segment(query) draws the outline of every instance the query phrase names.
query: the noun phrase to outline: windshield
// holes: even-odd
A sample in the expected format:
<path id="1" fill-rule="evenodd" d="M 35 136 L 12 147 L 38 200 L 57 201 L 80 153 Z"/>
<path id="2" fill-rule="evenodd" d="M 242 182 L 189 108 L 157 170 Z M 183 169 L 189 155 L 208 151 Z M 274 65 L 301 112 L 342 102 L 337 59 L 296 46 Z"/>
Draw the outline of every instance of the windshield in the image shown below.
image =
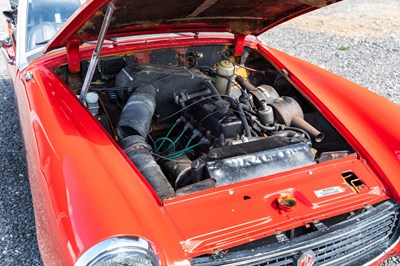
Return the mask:
<path id="1" fill-rule="evenodd" d="M 29 51 L 37 47 L 45 44 L 52 38 L 53 38 L 58 30 L 63 24 L 75 11 L 81 4 L 82 0 L 29 0 L 28 3 L 27 30 L 26 28 L 27 35 L 26 42 L 26 50 Z"/>

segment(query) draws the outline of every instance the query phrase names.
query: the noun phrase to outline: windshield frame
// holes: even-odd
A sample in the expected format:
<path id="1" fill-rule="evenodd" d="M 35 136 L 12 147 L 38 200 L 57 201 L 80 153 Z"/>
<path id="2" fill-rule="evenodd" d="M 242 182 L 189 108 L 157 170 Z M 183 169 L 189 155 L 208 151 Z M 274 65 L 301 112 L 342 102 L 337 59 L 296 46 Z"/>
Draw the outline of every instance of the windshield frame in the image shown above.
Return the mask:
<path id="1" fill-rule="evenodd" d="M 16 65 L 20 71 L 28 66 L 29 62 L 44 55 L 42 50 L 46 43 L 43 43 L 28 51 L 27 45 L 28 31 L 28 20 L 29 4 L 30 0 L 19 0 L 18 9 L 17 27 L 16 46 Z M 84 3 L 86 0 L 79 0 L 80 4 Z"/>

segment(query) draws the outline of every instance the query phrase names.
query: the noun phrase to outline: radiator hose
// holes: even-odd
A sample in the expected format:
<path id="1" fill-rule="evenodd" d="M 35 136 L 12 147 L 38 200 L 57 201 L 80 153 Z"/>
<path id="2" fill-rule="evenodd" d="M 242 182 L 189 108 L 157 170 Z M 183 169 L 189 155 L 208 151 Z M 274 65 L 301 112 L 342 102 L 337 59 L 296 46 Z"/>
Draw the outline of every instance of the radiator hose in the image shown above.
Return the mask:
<path id="1" fill-rule="evenodd" d="M 155 100 L 156 88 L 151 85 L 146 85 L 140 88 L 139 88 L 131 95 L 123 109 L 120 118 L 117 129 L 118 135 L 120 136 L 121 140 L 119 144 L 129 158 L 150 184 L 161 199 L 166 199 L 174 196 L 175 192 L 168 180 L 163 173 L 160 167 L 156 162 L 151 154 L 152 148 L 145 140 L 150 130 L 151 120 L 155 110 L 156 104 Z"/>
<path id="2" fill-rule="evenodd" d="M 142 174 L 154 189 L 156 193 L 161 199 L 165 199 L 173 197 L 176 193 L 165 176 L 162 171 L 159 165 L 155 161 L 151 153 L 151 146 L 147 144 L 142 136 L 138 135 L 133 135 L 125 138 L 120 142 L 120 146 Z"/>

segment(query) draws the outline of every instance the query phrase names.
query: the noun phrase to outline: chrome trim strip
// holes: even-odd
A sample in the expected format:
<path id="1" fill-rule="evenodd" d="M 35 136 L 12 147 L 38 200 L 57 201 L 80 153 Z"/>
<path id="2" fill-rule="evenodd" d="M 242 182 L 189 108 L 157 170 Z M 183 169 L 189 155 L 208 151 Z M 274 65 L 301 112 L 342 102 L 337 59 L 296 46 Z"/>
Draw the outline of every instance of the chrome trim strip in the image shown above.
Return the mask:
<path id="1" fill-rule="evenodd" d="M 349 220 L 359 221 L 355 223 L 347 224 L 347 220 L 339 229 L 331 230 L 333 229 L 328 230 L 327 234 L 314 238 L 311 243 L 309 239 L 298 241 L 289 247 L 279 248 L 272 250 L 253 250 L 254 254 L 244 253 L 237 252 L 236 257 L 230 253 L 231 256 L 225 255 L 225 260 L 221 260 L 216 262 L 205 261 L 198 257 L 190 259 L 193 265 L 246 265 L 250 263 L 255 263 L 277 257 L 292 256 L 291 254 L 298 252 L 302 248 L 312 248 L 316 246 L 320 246 L 328 243 L 351 235 L 353 229 L 362 230 L 365 228 L 382 223 L 390 218 L 397 222 L 391 224 L 391 227 L 388 233 L 385 237 L 388 241 L 395 241 L 383 254 L 379 253 L 378 258 L 375 260 L 368 262 L 364 262 L 364 265 L 370 265 L 383 256 L 400 241 L 400 236 L 394 231 L 397 227 L 399 220 L 398 205 L 390 202 L 386 202 L 378 206 L 369 209 L 361 214 L 356 216 Z M 328 261 L 320 265 L 338 265 L 338 261 Z M 383 241 L 383 237 L 373 243 L 366 245 L 364 248 Z M 389 239 L 388 235 L 396 236 L 398 238 Z M 349 257 L 358 253 L 354 252 L 345 257 Z M 338 230 L 340 230 L 341 234 L 337 234 Z M 364 219 L 363 217 L 368 217 L 368 219 Z"/>
<path id="2" fill-rule="evenodd" d="M 364 266 L 368 266 L 371 265 L 386 255 L 387 255 L 389 251 L 393 249 L 396 245 L 398 245 L 400 241 L 400 236 L 395 242 L 384 251 L 378 256 L 376 258 L 365 264 L 364 265 Z"/>
<path id="3" fill-rule="evenodd" d="M 254 263 L 252 262 L 258 262 L 256 261 L 271 258 L 277 256 L 281 256 L 285 255 L 288 251 L 293 252 L 299 251 L 302 249 L 307 248 L 311 248 L 314 246 L 323 245 L 328 240 L 325 238 L 318 240 L 309 244 L 302 245 L 295 248 L 291 248 L 277 251 L 271 254 L 266 255 L 262 255 L 256 258 L 250 259 L 251 260 L 246 260 L 246 264 L 248 262 Z M 391 213 L 384 213 L 386 214 L 379 217 L 374 221 L 383 221 L 387 219 L 387 217 L 391 216 Z M 329 243 L 333 240 L 339 239 L 343 238 L 343 235 L 338 234 L 336 235 L 332 235 L 329 239 Z M 369 222 L 361 225 L 356 229 L 358 229 L 367 227 L 371 224 Z M 351 233 L 352 232 L 348 232 L 344 235 L 350 235 Z"/>
<path id="4" fill-rule="evenodd" d="M 17 30 L 16 43 L 16 65 L 20 71 L 21 70 L 22 70 L 28 66 L 28 63 L 27 58 L 25 53 L 26 49 L 26 42 L 27 38 L 26 33 L 27 19 L 28 5 L 28 1 L 24 0 L 20 0 L 18 6 Z"/>

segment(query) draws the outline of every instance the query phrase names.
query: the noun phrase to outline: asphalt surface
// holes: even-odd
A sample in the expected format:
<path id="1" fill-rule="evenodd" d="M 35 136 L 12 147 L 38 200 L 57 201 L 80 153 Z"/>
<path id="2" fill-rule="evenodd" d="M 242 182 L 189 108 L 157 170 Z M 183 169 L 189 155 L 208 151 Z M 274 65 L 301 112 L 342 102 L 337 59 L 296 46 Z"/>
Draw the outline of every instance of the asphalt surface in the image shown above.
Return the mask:
<path id="1" fill-rule="evenodd" d="M 400 1 L 386 0 L 350 0 L 333 6 L 295 20 L 270 31 L 262 37 L 267 44 L 320 66 L 375 91 L 394 102 L 400 104 L 400 26 L 398 17 L 400 13 Z M 6 64 L 1 56 L 0 67 L 0 265 L 42 265 L 37 246 L 33 210 L 22 142 L 19 128 L 17 111 L 14 101 L 14 95 L 9 78 L 6 73 Z M 8 9 L 8 0 L 0 0 L 0 11 Z M 0 29 L 4 29 L 4 19 L 1 19 Z"/>

